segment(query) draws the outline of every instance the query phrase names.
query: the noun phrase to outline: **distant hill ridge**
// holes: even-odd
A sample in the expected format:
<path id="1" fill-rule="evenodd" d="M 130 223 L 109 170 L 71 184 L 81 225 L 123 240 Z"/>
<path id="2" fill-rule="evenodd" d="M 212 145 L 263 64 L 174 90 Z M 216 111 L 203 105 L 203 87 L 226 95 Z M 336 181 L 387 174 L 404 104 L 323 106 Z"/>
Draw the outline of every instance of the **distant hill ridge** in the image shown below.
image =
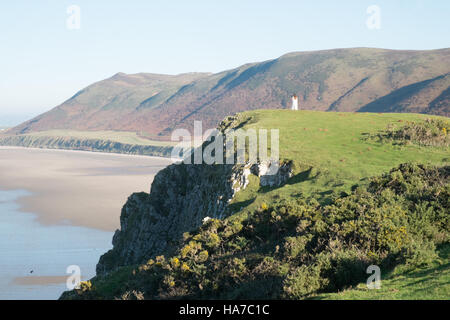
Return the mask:
<path id="1" fill-rule="evenodd" d="M 297 93 L 301 109 L 326 111 L 369 112 L 412 112 L 450 116 L 450 49 L 423 51 L 405 51 L 367 48 L 353 48 L 290 53 L 269 61 L 246 64 L 237 68 L 217 73 L 190 73 L 174 75 L 149 74 L 145 73 L 133 74 L 118 73 L 112 77 L 95 83 L 80 91 L 71 98 L 53 109 L 12 129 L 10 133 L 22 133 L 58 129 L 85 130 L 116 130 L 137 132 L 152 139 L 167 140 L 173 129 L 181 127 L 190 129 L 195 120 L 202 120 L 205 128 L 213 128 L 225 116 L 247 110 L 285 108 L 289 106 L 291 94 Z"/>

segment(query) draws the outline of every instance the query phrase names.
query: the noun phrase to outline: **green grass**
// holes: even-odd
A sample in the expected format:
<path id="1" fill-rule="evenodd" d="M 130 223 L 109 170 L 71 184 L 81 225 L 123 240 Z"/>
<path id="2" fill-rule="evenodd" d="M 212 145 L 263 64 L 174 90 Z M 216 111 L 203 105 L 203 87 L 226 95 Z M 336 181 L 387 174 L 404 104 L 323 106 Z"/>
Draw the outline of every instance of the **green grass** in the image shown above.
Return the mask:
<path id="1" fill-rule="evenodd" d="M 431 266 L 406 271 L 404 266 L 400 266 L 391 272 L 381 278 L 381 288 L 369 290 L 364 282 L 354 288 L 345 290 L 341 292 L 317 295 L 314 299 L 337 300 L 434 300 L 447 300 L 450 296 L 450 267 L 449 256 L 450 248 L 447 244 L 440 252 L 440 259 L 434 262 Z"/>
<path id="2" fill-rule="evenodd" d="M 430 231 L 438 234 L 431 222 L 426 222 L 417 233 L 405 215 L 421 212 L 414 205 L 428 206 L 432 200 L 425 199 L 411 204 L 414 200 L 406 200 L 407 195 L 393 197 L 393 191 L 370 196 L 359 189 L 351 193 L 355 184 L 366 185 L 371 177 L 380 176 L 403 163 L 412 162 L 441 166 L 449 163 L 450 147 L 425 147 L 412 144 L 404 145 L 376 141 L 365 137 L 383 130 L 390 124 L 424 120 L 429 116 L 413 114 L 333 113 L 306 111 L 272 110 L 259 110 L 239 114 L 234 125 L 243 125 L 243 129 L 279 129 L 281 160 L 292 160 L 295 164 L 294 176 L 283 186 L 271 188 L 259 186 L 259 177 L 250 174 L 247 188 L 238 192 L 229 206 L 230 216 L 222 221 L 217 220 L 189 233 L 180 248 L 192 250 L 200 243 L 209 253 L 209 259 L 203 266 L 194 254 L 187 258 L 181 253 L 177 258 L 197 267 L 190 276 L 168 268 L 157 269 L 153 264 L 139 266 L 138 270 L 124 269 L 115 275 L 97 279 L 92 297 L 119 297 L 126 288 L 146 292 L 147 297 L 183 297 L 184 288 L 201 288 L 199 284 L 206 278 L 204 285 L 214 282 L 220 290 L 211 291 L 221 298 L 236 297 L 252 297 L 265 293 L 284 297 L 276 289 L 289 293 L 291 298 L 336 299 L 448 299 L 450 275 L 449 270 L 448 245 L 439 249 L 440 258 L 436 259 L 433 245 L 431 263 L 423 268 L 408 269 L 414 264 L 387 261 L 388 253 L 398 254 L 393 240 L 402 228 L 412 237 L 407 244 L 417 251 L 424 249 L 419 246 Z M 359 263 L 373 263 L 374 255 L 383 265 L 382 286 L 381 290 L 368 290 L 364 283 L 338 293 L 320 294 L 363 281 L 365 274 Z M 336 278 L 330 287 L 317 285 L 317 281 L 328 275 L 314 273 L 322 262 L 321 270 L 334 270 Z M 421 180 L 403 181 L 403 185 L 421 195 L 432 174 Z M 312 196 L 324 204 L 343 192 L 348 195 L 341 195 L 339 204 L 319 206 L 303 200 Z M 228 271 L 236 267 L 239 280 L 235 286 L 228 287 Z M 163 284 L 168 275 L 177 277 L 179 287 Z M 354 242 L 347 230 L 352 228 L 354 220 L 361 223 L 354 233 Z M 361 219 L 352 217 L 357 204 L 361 204 Z M 397 181 L 398 173 L 390 175 L 388 186 Z M 284 248 L 295 248 L 296 244 L 301 254 L 290 253 Z M 388 250 L 377 243 L 380 239 L 390 244 Z M 432 194 L 447 199 L 437 187 Z M 348 272 L 356 280 L 343 283 Z M 328 263 L 341 263 L 339 268 L 328 268 Z M 395 209 L 391 211 L 380 205 L 381 201 Z M 221 245 L 212 245 L 213 233 Z M 318 288 L 308 290 L 309 281 Z M 435 212 L 445 212 L 442 205 Z M 378 238 L 379 229 L 381 234 L 386 233 L 384 238 Z M 405 243 L 399 250 L 409 250 Z M 357 267 L 362 275 L 352 273 Z M 197 292 L 192 297 L 206 297 Z M 159 252 L 170 258 L 172 253 Z M 264 264 L 260 264 L 263 258 L 270 258 Z M 130 230 L 133 221 L 130 217 L 128 224 Z M 258 278 L 258 271 L 265 276 Z M 448 234 L 443 230 L 441 238 Z M 283 278 L 283 285 L 277 283 Z M 368 242 L 370 250 L 364 246 Z M 134 216 L 141 214 L 138 210 Z M 336 236 L 334 240 L 327 237 Z M 331 247 L 320 247 L 327 244 Z M 300 266 L 310 268 L 304 270 Z"/>
<path id="3" fill-rule="evenodd" d="M 258 182 L 252 181 L 246 189 L 238 193 L 231 203 L 230 209 L 235 212 L 245 208 L 235 216 L 240 220 L 245 218 L 249 212 L 260 207 L 263 202 L 270 203 L 279 198 L 292 197 L 305 197 L 314 196 L 325 202 L 332 193 L 338 194 L 342 191 L 349 192 L 354 184 L 364 184 L 368 182 L 368 178 L 379 175 L 404 162 L 415 162 L 436 165 L 442 165 L 450 160 L 450 147 L 426 147 L 415 145 L 395 145 L 391 143 L 381 143 L 364 137 L 368 134 L 373 134 L 386 129 L 388 123 L 395 123 L 398 127 L 409 121 L 422 121 L 431 116 L 418 114 L 333 113 L 308 111 L 270 110 L 261 110 L 242 114 L 243 119 L 251 118 L 243 129 L 255 128 L 280 129 L 280 159 L 294 160 L 296 164 L 295 175 L 287 184 L 279 188 L 268 189 L 259 187 Z M 365 283 L 339 293 L 325 294 L 313 298 L 315 299 L 448 299 L 450 295 L 450 276 L 449 247 L 445 246 L 440 252 L 440 259 L 426 269 L 404 270 L 401 266 L 382 276 L 382 287 L 378 290 L 369 290 Z"/>
<path id="4" fill-rule="evenodd" d="M 105 140 L 117 142 L 127 144 L 137 145 L 154 146 L 171 146 L 176 144 L 176 142 L 166 141 L 159 141 L 151 140 L 144 138 L 140 137 L 136 132 L 116 131 L 87 131 L 65 130 L 50 130 L 46 131 L 42 131 L 29 133 L 25 134 L 26 136 L 37 137 L 68 137 L 82 139 L 92 139 Z"/>
<path id="5" fill-rule="evenodd" d="M 256 193 L 253 187 L 242 191 L 233 202 L 244 202 L 255 199 L 247 209 L 254 210 L 264 201 L 268 203 L 281 196 L 307 197 L 314 196 L 321 201 L 326 201 L 332 193 L 349 192 L 354 184 L 365 184 L 370 177 L 379 175 L 402 163 L 409 162 L 416 162 L 427 164 L 441 165 L 450 160 L 450 149 L 443 147 L 423 147 L 415 145 L 400 146 L 387 143 L 382 143 L 364 138 L 368 134 L 373 134 L 385 129 L 389 123 L 401 124 L 407 121 L 421 121 L 431 116 L 419 114 L 340 113 L 309 111 L 271 110 L 260 110 L 241 113 L 243 121 L 251 117 L 243 129 L 279 129 L 280 147 L 280 159 L 293 160 L 296 164 L 295 175 L 284 187 L 274 189 L 260 188 Z"/>

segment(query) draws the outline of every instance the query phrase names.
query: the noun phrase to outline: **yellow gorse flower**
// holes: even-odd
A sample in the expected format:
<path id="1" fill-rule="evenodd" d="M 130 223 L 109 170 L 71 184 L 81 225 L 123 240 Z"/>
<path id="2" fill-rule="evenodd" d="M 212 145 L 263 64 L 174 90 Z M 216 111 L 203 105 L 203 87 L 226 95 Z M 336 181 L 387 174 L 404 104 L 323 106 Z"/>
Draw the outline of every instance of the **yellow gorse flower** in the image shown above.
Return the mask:
<path id="1" fill-rule="evenodd" d="M 185 263 L 184 262 L 181 266 L 181 270 L 184 271 L 190 271 L 190 270 L 189 266 Z"/>
<path id="2" fill-rule="evenodd" d="M 179 259 L 176 257 L 175 257 L 171 259 L 171 263 L 172 267 L 176 268 L 179 267 L 180 263 Z"/>

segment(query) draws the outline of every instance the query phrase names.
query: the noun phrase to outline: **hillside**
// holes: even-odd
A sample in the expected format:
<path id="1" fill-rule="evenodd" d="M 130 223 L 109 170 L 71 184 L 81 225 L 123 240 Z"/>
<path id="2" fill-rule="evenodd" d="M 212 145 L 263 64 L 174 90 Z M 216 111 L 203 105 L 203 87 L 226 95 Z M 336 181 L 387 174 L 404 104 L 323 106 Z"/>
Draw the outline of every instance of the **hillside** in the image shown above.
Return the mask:
<path id="1" fill-rule="evenodd" d="M 400 300 L 404 299 L 417 300 L 428 300 L 432 299 L 443 300 L 448 300 L 450 293 L 450 261 L 449 252 L 450 246 L 446 245 L 438 250 L 439 257 L 428 265 L 419 268 L 409 269 L 402 266 L 398 267 L 388 274 L 383 276 L 384 281 L 380 290 L 369 290 L 364 282 L 341 292 L 318 295 L 314 299 L 341 300 Z"/>
<path id="2" fill-rule="evenodd" d="M 184 86 L 189 84 L 198 79 L 207 76 L 208 74 L 197 73 L 181 74 L 176 76 L 144 73 L 129 75 L 122 73 L 118 73 L 110 78 L 93 84 L 81 90 L 68 100 L 55 108 L 15 128 L 12 133 L 27 133 L 33 131 L 45 131 L 42 129 L 74 129 L 83 131 L 104 129 L 109 130 L 118 129 L 117 124 L 127 125 L 123 118 L 137 111 L 141 104 L 145 103 L 146 107 L 150 109 L 168 99 Z M 139 130 L 131 130 L 136 132 Z"/>
<path id="3" fill-rule="evenodd" d="M 50 111 L 20 125 L 9 132 L 15 134 L 61 129 L 86 131 L 111 130 L 135 132 L 152 139 L 167 140 L 175 127 L 191 128 L 195 120 L 202 120 L 205 128 L 213 128 L 225 117 L 241 111 L 260 109 L 281 109 L 289 106 L 291 94 L 296 93 L 299 97 L 300 108 L 308 110 L 328 111 L 407 112 L 434 114 L 449 116 L 450 49 L 427 51 L 400 51 L 380 49 L 354 48 L 290 53 L 269 61 L 247 64 L 234 69 L 214 74 L 196 73 L 173 76 L 150 74 L 129 75 L 121 73 L 87 87 L 68 100 Z"/>
<path id="4" fill-rule="evenodd" d="M 276 128 L 280 130 L 280 155 L 282 165 L 271 186 L 262 183 L 269 178 L 251 165 L 189 164 L 171 165 L 157 174 L 153 181 L 150 193 L 131 194 L 121 213 L 121 227 L 113 237 L 113 249 L 102 256 L 97 266 L 97 276 L 82 285 L 80 289 L 63 294 L 63 299 L 177 299 L 181 298 L 234 299 L 303 299 L 344 290 L 367 279 L 366 268 L 372 264 L 380 265 L 384 275 L 396 268 L 413 272 L 418 268 L 448 265 L 448 256 L 443 256 L 442 251 L 449 242 L 450 138 L 447 134 L 450 124 L 446 118 L 412 114 L 385 114 L 272 110 L 259 110 L 242 113 L 224 120 L 219 128 L 267 129 Z M 403 291 L 403 298 L 414 298 L 407 291 Z"/>

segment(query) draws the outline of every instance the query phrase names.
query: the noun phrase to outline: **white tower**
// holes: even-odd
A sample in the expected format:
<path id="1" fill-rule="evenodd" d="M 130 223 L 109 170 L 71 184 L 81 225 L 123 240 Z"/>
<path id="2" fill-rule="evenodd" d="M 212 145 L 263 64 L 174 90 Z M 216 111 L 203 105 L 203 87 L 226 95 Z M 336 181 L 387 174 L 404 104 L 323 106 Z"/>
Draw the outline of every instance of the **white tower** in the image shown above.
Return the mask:
<path id="1" fill-rule="evenodd" d="M 291 109 L 294 110 L 298 110 L 298 99 L 297 95 L 293 95 L 292 98 L 292 105 Z"/>

